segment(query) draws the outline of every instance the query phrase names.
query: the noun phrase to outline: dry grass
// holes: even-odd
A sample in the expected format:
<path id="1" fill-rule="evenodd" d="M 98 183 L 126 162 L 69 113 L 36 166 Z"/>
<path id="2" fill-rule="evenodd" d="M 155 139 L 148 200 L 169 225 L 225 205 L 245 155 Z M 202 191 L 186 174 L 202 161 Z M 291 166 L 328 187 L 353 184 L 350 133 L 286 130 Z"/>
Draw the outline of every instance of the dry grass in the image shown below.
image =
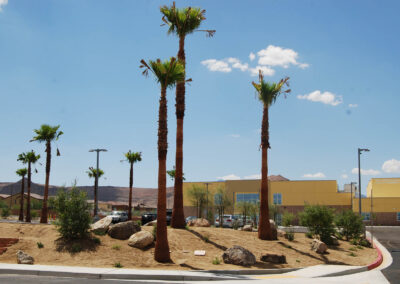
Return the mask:
<path id="1" fill-rule="evenodd" d="M 355 252 L 356 256 L 349 255 L 354 248 L 349 242 L 339 241 L 340 247 L 329 247 L 328 254 L 320 255 L 310 250 L 311 239 L 307 238 L 302 234 L 295 234 L 295 240 L 291 242 L 281 238 L 277 241 L 262 241 L 257 238 L 257 233 L 215 228 L 192 228 L 193 232 L 186 230 L 168 229 L 169 242 L 173 263 L 167 264 L 160 264 L 154 261 L 154 247 L 142 250 L 128 246 L 127 241 L 113 239 L 108 236 L 97 236 L 100 240 L 100 244 L 84 241 L 79 243 L 83 251 L 73 253 L 67 249 L 60 249 L 59 235 L 54 226 L 50 225 L 40 225 L 0 223 L 0 237 L 15 237 L 21 239 L 18 243 L 8 248 L 7 252 L 0 256 L 0 262 L 9 263 L 16 263 L 16 250 L 22 250 L 35 257 L 35 264 L 104 267 L 114 267 L 117 262 L 125 268 L 156 269 L 238 269 L 238 266 L 227 264 L 214 265 L 212 261 L 217 258 L 222 259 L 223 248 L 238 245 L 242 246 L 254 253 L 257 259 L 266 252 L 286 255 L 287 264 L 277 265 L 259 262 L 251 268 L 264 268 L 303 267 L 320 264 L 366 265 L 373 262 L 377 256 L 376 251 L 369 248 L 359 249 Z M 206 256 L 194 256 L 194 250 L 206 250 Z M 40 249 L 37 246 L 37 242 L 43 243 L 44 247 Z M 151 231 L 153 227 L 142 227 L 143 230 Z M 120 246 L 120 251 L 114 248 Z"/>

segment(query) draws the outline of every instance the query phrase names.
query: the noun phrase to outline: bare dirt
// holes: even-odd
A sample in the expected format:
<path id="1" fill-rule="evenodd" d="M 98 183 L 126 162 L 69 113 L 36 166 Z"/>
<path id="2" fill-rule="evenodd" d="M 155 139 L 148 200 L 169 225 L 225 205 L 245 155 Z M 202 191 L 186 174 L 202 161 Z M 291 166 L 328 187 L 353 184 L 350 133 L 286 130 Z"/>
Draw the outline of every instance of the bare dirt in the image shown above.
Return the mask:
<path id="1" fill-rule="evenodd" d="M 107 236 L 97 236 L 101 241 L 100 245 L 95 245 L 91 242 L 81 242 L 82 252 L 74 253 L 67 250 L 60 244 L 58 232 L 53 225 L 0 223 L 0 238 L 19 238 L 19 242 L 8 248 L 6 252 L 0 256 L 0 263 L 17 263 L 16 252 L 22 250 L 35 258 L 35 264 L 98 267 L 114 267 L 115 263 L 121 263 L 124 268 L 155 269 L 182 269 L 186 270 L 201 269 L 240 269 L 244 267 L 222 263 L 223 246 L 228 248 L 234 245 L 240 245 L 251 251 L 256 257 L 259 262 L 250 269 L 267 268 L 280 268 L 303 267 L 321 264 L 368 265 L 376 259 L 377 255 L 376 250 L 369 248 L 360 249 L 344 241 L 339 241 L 339 246 L 329 247 L 327 254 L 319 255 L 310 249 L 311 239 L 306 238 L 304 234 L 295 234 L 295 240 L 291 242 L 282 238 L 277 241 L 264 241 L 257 239 L 257 232 L 248 232 L 216 228 L 191 228 L 192 232 L 187 230 L 180 230 L 168 228 L 168 234 L 171 256 L 173 263 L 161 264 L 154 261 L 154 247 L 142 250 L 128 246 L 128 241 L 117 240 Z M 267 253 L 274 253 L 286 255 L 287 264 L 270 264 L 259 261 L 261 255 Z M 206 256 L 194 256 L 194 250 L 206 250 Z M 143 226 L 143 230 L 152 231 L 152 227 Z M 42 242 L 44 247 L 39 249 L 36 242 Z M 212 263 L 217 258 L 222 264 L 216 265 Z M 356 256 L 350 256 L 351 252 Z"/>

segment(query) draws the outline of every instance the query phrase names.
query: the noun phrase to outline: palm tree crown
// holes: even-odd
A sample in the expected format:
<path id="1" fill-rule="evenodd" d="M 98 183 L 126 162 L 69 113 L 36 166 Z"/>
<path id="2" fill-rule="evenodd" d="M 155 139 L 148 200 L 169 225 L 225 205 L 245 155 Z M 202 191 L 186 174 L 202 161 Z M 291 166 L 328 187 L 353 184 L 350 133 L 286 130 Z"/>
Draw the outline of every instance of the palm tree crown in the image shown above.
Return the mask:
<path id="1" fill-rule="evenodd" d="M 16 172 L 17 175 L 21 177 L 23 177 L 27 175 L 27 170 L 28 172 L 27 168 L 20 168 L 22 169 L 18 169 Z"/>
<path id="2" fill-rule="evenodd" d="M 185 77 L 185 68 L 181 63 L 177 61 L 175 57 L 171 57 L 170 60 L 165 60 L 164 62 L 159 59 L 155 61 L 149 60 L 148 63 L 141 59 L 141 64 L 140 68 L 145 68 L 143 75 L 147 76 L 149 71 L 155 75 L 156 81 L 160 84 L 162 89 L 172 87 L 178 82 L 183 81 Z"/>
<path id="3" fill-rule="evenodd" d="M 55 140 L 58 140 L 59 136 L 60 136 L 64 133 L 62 131 L 58 131 L 60 125 L 55 126 L 51 126 L 46 124 L 42 124 L 44 125 L 41 125 L 40 129 L 36 129 L 33 131 L 37 134 L 36 135 L 31 141 L 47 142 Z"/>
<path id="4" fill-rule="evenodd" d="M 24 164 L 32 163 L 33 164 L 37 162 L 40 158 L 40 155 L 35 155 L 35 153 L 32 149 L 32 151 L 24 153 L 19 154 L 18 157 L 17 161 L 21 161 Z"/>
<path id="5" fill-rule="evenodd" d="M 124 155 L 126 159 L 126 161 L 127 161 L 132 164 L 138 162 L 142 161 L 141 152 L 131 152 L 131 150 L 130 150 L 126 153 L 124 153 Z"/>
<path id="6" fill-rule="evenodd" d="M 185 36 L 192 33 L 197 30 L 203 20 L 205 20 L 205 10 L 201 10 L 200 8 L 196 8 L 188 7 L 180 9 L 175 7 L 175 1 L 171 7 L 165 5 L 160 8 L 160 12 L 164 15 L 162 19 L 165 24 L 169 26 L 168 34 L 175 34 L 179 36 Z M 208 36 L 213 36 L 216 30 L 205 30 Z"/>
<path id="7" fill-rule="evenodd" d="M 252 82 L 253 85 L 256 90 L 258 97 L 258 99 L 265 105 L 263 106 L 269 107 L 273 104 L 274 104 L 277 98 L 283 93 L 285 94 L 290 92 L 291 90 L 290 89 L 284 90 L 283 89 L 284 85 L 289 86 L 288 79 L 289 81 L 289 77 L 282 79 L 277 83 L 273 82 L 273 83 L 266 82 L 264 81 L 262 73 L 260 71 L 259 79 L 260 77 L 260 81 L 258 84 L 254 82 Z"/>
<path id="8" fill-rule="evenodd" d="M 90 166 L 89 171 L 85 172 L 88 174 L 89 178 L 95 178 L 97 173 L 97 169 L 95 169 L 91 167 Z M 104 171 L 100 169 L 99 168 L 98 177 L 99 178 L 104 175 Z"/>

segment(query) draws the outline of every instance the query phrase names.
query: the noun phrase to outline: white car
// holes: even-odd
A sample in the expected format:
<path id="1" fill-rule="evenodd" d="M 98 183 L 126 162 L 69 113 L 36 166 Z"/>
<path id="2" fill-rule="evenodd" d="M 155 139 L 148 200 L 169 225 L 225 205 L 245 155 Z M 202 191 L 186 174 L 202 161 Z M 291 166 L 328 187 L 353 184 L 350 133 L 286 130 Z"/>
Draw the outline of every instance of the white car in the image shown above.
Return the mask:
<path id="1" fill-rule="evenodd" d="M 108 216 L 112 218 L 112 222 L 115 223 L 123 222 L 128 221 L 128 216 L 127 212 L 121 211 L 114 211 Z"/>
<path id="2" fill-rule="evenodd" d="M 227 227 L 231 228 L 233 227 L 233 223 L 237 218 L 233 215 L 223 215 L 223 221 L 222 223 L 223 227 Z M 215 225 L 216 227 L 220 227 L 220 222 L 219 217 L 221 216 L 217 216 L 215 220 Z"/>

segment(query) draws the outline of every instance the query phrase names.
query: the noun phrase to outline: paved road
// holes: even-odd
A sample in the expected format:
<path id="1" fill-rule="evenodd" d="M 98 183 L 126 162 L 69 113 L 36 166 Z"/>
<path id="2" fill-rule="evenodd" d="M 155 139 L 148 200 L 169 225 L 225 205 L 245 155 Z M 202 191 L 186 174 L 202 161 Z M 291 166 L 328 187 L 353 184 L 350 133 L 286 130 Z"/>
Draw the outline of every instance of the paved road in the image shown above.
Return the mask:
<path id="1" fill-rule="evenodd" d="M 400 226 L 397 227 L 373 227 L 373 233 L 374 237 L 378 239 L 381 244 L 386 247 L 391 254 L 393 259 L 393 263 L 387 268 L 381 271 L 389 281 L 391 283 L 400 283 Z M 368 231 L 371 232 L 371 228 L 368 228 Z"/>

